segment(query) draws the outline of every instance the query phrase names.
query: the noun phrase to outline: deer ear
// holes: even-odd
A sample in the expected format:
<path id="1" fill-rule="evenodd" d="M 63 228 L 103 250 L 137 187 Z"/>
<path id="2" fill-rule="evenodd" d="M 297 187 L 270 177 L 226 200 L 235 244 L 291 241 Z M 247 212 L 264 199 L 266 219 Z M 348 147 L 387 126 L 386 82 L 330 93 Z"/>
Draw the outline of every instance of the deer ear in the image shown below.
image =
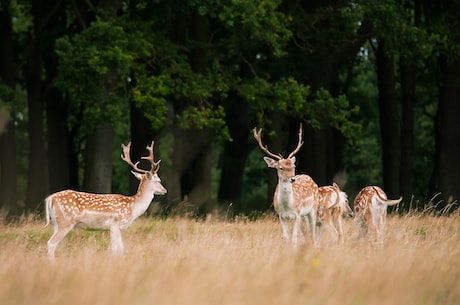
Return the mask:
<path id="1" fill-rule="evenodd" d="M 131 171 L 134 176 L 139 180 L 143 179 L 142 178 L 142 174 L 140 173 L 136 173 L 138 172 Z"/>
<path id="2" fill-rule="evenodd" d="M 333 182 L 333 186 L 336 188 L 340 189 L 340 188 L 337 183 Z"/>
<path id="3" fill-rule="evenodd" d="M 278 163 L 279 162 L 269 157 L 264 157 L 265 162 L 267 163 L 268 167 L 272 168 L 276 168 Z"/>
<path id="4" fill-rule="evenodd" d="M 291 158 L 291 159 L 293 163 L 294 165 L 296 161 L 296 157 L 294 156 L 292 157 Z"/>

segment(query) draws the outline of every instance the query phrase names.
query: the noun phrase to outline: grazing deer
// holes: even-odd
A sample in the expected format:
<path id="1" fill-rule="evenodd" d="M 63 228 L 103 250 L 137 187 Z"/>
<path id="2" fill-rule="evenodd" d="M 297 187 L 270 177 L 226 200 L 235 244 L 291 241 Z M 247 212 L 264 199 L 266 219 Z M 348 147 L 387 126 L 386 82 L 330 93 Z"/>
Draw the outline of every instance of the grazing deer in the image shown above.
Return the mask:
<path id="1" fill-rule="evenodd" d="M 134 169 L 133 174 L 140 182 L 136 195 L 130 196 L 126 196 L 118 194 L 98 194 L 79 192 L 71 190 L 67 190 L 55 193 L 49 196 L 45 200 L 46 212 L 46 223 L 45 228 L 52 220 L 54 227 L 54 233 L 48 241 L 48 255 L 53 258 L 55 250 L 58 245 L 65 236 L 75 227 L 87 229 L 99 229 L 110 230 L 111 247 L 112 253 L 118 254 L 123 252 L 123 242 L 120 230 L 128 227 L 132 222 L 146 211 L 155 195 L 164 195 L 167 191 L 162 184 L 157 172 L 158 172 L 161 160 L 155 163 L 153 152 L 153 143 L 147 147 L 150 156 L 141 158 L 149 161 L 151 166 L 151 170 L 145 170 L 138 168 L 139 161 L 134 165 L 130 158 L 130 152 L 131 142 L 126 146 L 122 144 L 123 154 L 121 158 Z"/>
<path id="2" fill-rule="evenodd" d="M 375 238 L 376 237 L 379 242 L 383 241 L 383 235 L 386 223 L 387 207 L 389 206 L 398 204 L 402 199 L 402 197 L 396 200 L 389 200 L 383 190 L 377 186 L 367 186 L 360 191 L 354 200 L 355 224 L 359 233 L 359 239 L 362 241 L 370 229 Z"/>
<path id="3" fill-rule="evenodd" d="M 293 220 L 292 237 L 291 241 L 294 246 L 297 246 L 299 231 L 301 230 L 302 220 L 305 220 L 310 230 L 310 234 L 315 247 L 316 243 L 315 231 L 317 207 L 319 196 L 317 185 L 309 175 L 295 175 L 295 163 L 296 159 L 294 156 L 299 150 L 303 144 L 302 137 L 302 126 L 300 126 L 298 143 L 296 148 L 285 159 L 281 154 L 277 155 L 270 152 L 267 147 L 262 144 L 261 135 L 261 130 L 253 129 L 253 134 L 263 152 L 271 157 L 263 157 L 268 167 L 277 169 L 278 181 L 274 195 L 273 202 L 275 210 L 279 216 L 280 221 L 283 233 L 283 237 L 287 242 L 289 239 L 289 222 Z"/>
<path id="4" fill-rule="evenodd" d="M 332 236 L 335 242 L 344 242 L 343 228 L 342 217 L 344 216 L 353 217 L 353 212 L 348 203 L 348 197 L 346 193 L 340 189 L 340 187 L 335 183 L 331 186 L 325 186 L 319 187 L 319 202 L 318 217 L 321 223 L 318 233 L 318 244 L 321 240 L 322 231 L 326 228 Z"/>

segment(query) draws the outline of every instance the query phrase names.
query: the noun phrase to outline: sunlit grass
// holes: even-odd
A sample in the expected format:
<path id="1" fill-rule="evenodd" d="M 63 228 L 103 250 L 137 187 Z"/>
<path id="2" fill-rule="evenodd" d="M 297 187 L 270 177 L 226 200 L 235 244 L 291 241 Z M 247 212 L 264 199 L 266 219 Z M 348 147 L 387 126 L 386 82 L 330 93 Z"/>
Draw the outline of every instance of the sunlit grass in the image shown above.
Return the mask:
<path id="1" fill-rule="evenodd" d="M 346 242 L 342 245 L 333 244 L 325 231 L 321 248 L 314 251 L 310 241 L 296 250 L 282 242 L 280 225 L 275 217 L 267 217 L 253 222 L 241 219 L 230 222 L 220 221 L 198 221 L 180 218 L 162 220 L 151 218 L 140 218 L 128 229 L 123 232 L 126 253 L 121 257 L 112 257 L 109 253 L 109 234 L 105 232 L 75 230 L 67 236 L 57 249 L 55 261 L 50 261 L 46 255 L 46 242 L 52 233 L 52 227 L 43 228 L 43 220 L 30 220 L 15 226 L 0 225 L 0 304 L 253 304 L 458 304 L 460 297 L 460 217 L 458 213 L 449 217 L 437 217 L 415 214 L 388 217 L 384 245 L 359 244 L 352 221 L 345 220 Z"/>

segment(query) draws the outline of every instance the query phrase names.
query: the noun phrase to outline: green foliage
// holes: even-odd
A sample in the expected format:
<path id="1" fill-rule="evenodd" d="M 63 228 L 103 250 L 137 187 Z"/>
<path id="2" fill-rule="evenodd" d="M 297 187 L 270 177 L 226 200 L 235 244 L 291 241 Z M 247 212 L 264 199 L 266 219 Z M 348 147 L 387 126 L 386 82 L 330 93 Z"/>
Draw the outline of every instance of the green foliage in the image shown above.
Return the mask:
<path id="1" fill-rule="evenodd" d="M 223 1 L 221 0 L 208 0 L 204 1 L 194 0 L 189 0 L 190 6 L 195 9 L 201 16 L 208 16 L 219 21 L 223 28 L 231 34 L 223 46 L 231 53 L 233 51 L 237 53 L 245 49 L 260 49 L 262 45 L 267 45 L 271 47 L 274 55 L 279 56 L 286 54 L 283 48 L 292 34 L 286 26 L 290 19 L 279 10 L 282 1 L 277 0 L 258 0 L 254 1 L 236 0 Z"/>
<path id="2" fill-rule="evenodd" d="M 56 51 L 59 58 L 59 75 L 56 81 L 57 86 L 63 91 L 68 93 L 70 98 L 76 110 L 83 107 L 84 113 L 85 127 L 91 129 L 101 121 L 116 123 L 124 112 L 120 106 L 127 100 L 126 83 L 130 66 L 133 61 L 133 57 L 128 51 L 128 38 L 122 27 L 116 25 L 111 22 L 97 20 L 81 33 L 72 37 L 62 37 L 56 41 Z"/>

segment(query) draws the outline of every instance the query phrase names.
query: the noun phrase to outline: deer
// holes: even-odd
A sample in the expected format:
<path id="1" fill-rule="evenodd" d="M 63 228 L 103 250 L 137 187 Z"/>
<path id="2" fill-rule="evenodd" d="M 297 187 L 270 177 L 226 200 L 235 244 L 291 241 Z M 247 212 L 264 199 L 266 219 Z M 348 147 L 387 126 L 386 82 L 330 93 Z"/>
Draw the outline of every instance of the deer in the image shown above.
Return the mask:
<path id="1" fill-rule="evenodd" d="M 126 145 L 122 144 L 123 153 L 121 157 L 132 169 L 132 174 L 140 181 L 137 192 L 132 197 L 119 194 L 99 194 L 82 192 L 71 190 L 65 190 L 51 194 L 45 199 L 46 221 L 45 227 L 49 225 L 50 219 L 54 226 L 54 233 L 47 242 L 49 258 L 54 258 L 56 247 L 70 231 L 76 227 L 84 229 L 110 230 L 110 245 L 112 254 L 123 254 L 124 246 L 120 230 L 127 228 L 132 222 L 146 211 L 155 195 L 163 195 L 168 192 L 162 184 L 158 172 L 161 160 L 154 162 L 153 142 L 146 147 L 149 155 L 141 158 L 150 162 L 150 170 L 145 170 L 138 167 L 140 160 L 134 164 L 130 159 L 131 141 Z"/>
<path id="2" fill-rule="evenodd" d="M 319 191 L 320 197 L 319 201 L 318 218 L 321 224 L 318 231 L 318 244 L 320 243 L 323 230 L 326 228 L 330 233 L 335 243 L 339 242 L 344 243 L 343 224 L 343 216 L 353 217 L 353 211 L 349 205 L 348 200 L 348 196 L 334 181 L 333 185 L 319 187 Z"/>
<path id="3" fill-rule="evenodd" d="M 396 205 L 403 199 L 401 198 L 394 200 L 387 199 L 387 196 L 381 188 L 377 186 L 366 186 L 358 193 L 354 201 L 355 223 L 359 235 L 357 236 L 361 242 L 367 236 L 369 229 L 378 242 L 383 242 L 383 235 L 386 223 L 387 207 L 389 206 Z"/>
<path id="4" fill-rule="evenodd" d="M 296 159 L 295 155 L 303 145 L 302 134 L 302 125 L 300 125 L 298 136 L 298 143 L 296 148 L 285 158 L 280 154 L 277 155 L 269 151 L 268 147 L 263 145 L 261 137 L 262 128 L 257 131 L 257 127 L 253 129 L 253 135 L 262 151 L 267 155 L 264 159 L 268 167 L 276 169 L 278 178 L 278 182 L 274 193 L 273 202 L 274 208 L 279 217 L 282 229 L 283 239 L 288 242 L 290 238 L 289 229 L 290 223 L 293 222 L 292 229 L 291 243 L 295 247 L 298 243 L 298 238 L 303 221 L 307 224 L 313 244 L 316 248 L 316 238 L 315 234 L 316 226 L 316 216 L 317 212 L 319 195 L 318 186 L 310 176 L 304 174 L 298 175 L 295 174 L 295 165 Z"/>

